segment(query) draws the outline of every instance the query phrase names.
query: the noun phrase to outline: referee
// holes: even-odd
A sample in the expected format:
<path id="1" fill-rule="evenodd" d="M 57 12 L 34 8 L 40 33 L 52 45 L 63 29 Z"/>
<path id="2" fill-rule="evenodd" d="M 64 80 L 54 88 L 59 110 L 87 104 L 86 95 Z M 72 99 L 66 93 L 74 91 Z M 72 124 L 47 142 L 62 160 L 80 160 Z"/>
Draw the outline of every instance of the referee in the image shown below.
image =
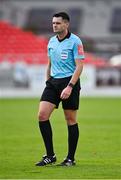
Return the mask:
<path id="1" fill-rule="evenodd" d="M 43 156 L 41 161 L 37 162 L 35 166 L 44 166 L 48 164 L 56 163 L 56 157 L 53 146 L 52 130 L 50 122 L 50 117 L 54 109 L 58 107 L 61 101 L 68 129 L 68 152 L 66 157 L 63 162 L 58 165 L 63 166 L 71 166 L 75 165 L 75 160 L 74 158 L 76 150 L 78 140 L 79 136 L 79 131 L 76 117 L 79 106 L 80 82 L 79 78 L 81 74 L 83 67 L 83 62 L 84 56 L 82 43 L 78 36 L 74 35 L 73 33 L 69 32 L 69 25 L 70 19 L 67 13 L 63 12 L 59 12 L 61 13 L 54 14 L 52 21 L 53 26 L 53 30 L 56 35 L 51 38 L 48 44 L 48 62 L 46 82 L 46 86 L 41 97 L 39 108 L 38 116 L 39 122 L 39 126 L 45 146 L 46 150 L 46 155 Z"/>

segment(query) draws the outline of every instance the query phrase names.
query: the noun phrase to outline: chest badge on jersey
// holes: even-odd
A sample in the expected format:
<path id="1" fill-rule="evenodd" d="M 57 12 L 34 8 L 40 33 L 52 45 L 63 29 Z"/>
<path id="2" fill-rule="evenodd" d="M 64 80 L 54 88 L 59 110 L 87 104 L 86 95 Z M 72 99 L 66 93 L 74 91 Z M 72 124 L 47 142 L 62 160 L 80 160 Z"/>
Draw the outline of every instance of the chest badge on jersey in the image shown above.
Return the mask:
<path id="1" fill-rule="evenodd" d="M 64 51 L 62 51 L 61 54 L 61 59 L 68 59 L 68 52 Z"/>

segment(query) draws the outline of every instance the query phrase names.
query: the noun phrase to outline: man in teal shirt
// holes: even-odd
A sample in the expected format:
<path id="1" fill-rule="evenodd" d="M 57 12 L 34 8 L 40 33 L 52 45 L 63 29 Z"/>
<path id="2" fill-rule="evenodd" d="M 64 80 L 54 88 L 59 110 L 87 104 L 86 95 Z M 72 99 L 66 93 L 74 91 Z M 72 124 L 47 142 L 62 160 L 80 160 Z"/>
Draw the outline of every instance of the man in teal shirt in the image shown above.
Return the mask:
<path id="1" fill-rule="evenodd" d="M 58 108 L 60 102 L 62 102 L 62 105 L 64 113 L 68 128 L 68 153 L 65 159 L 58 165 L 63 166 L 71 166 L 75 165 L 75 154 L 77 146 L 79 136 L 79 132 L 78 125 L 76 117 L 79 106 L 80 82 L 79 78 L 81 74 L 83 67 L 83 61 L 84 57 L 83 46 L 81 41 L 78 36 L 74 35 L 74 34 L 69 32 L 69 25 L 70 19 L 67 13 L 63 12 L 59 12 L 61 13 L 54 14 L 52 22 L 53 24 L 53 30 L 56 35 L 49 40 L 48 47 L 48 58 L 47 77 L 46 86 L 43 92 L 40 103 L 38 115 L 40 132 L 41 132 L 45 146 L 46 150 L 46 155 L 42 159 L 42 160 L 36 163 L 36 166 L 44 166 L 48 164 L 56 163 L 56 156 L 54 152 L 53 144 L 52 131 L 51 125 L 49 120 L 52 113 L 55 108 Z"/>
<path id="2" fill-rule="evenodd" d="M 80 59 L 80 60 L 84 59 L 84 54 L 80 52 L 79 54 L 78 52 L 78 48 L 82 49 L 82 43 L 80 39 L 75 35 L 69 32 L 68 33 L 66 39 L 62 40 L 64 41 L 59 41 L 57 36 L 52 37 L 49 42 L 48 47 L 48 56 L 50 57 L 51 65 L 51 76 L 55 78 L 63 78 L 67 77 L 72 76 L 76 68 L 76 64 L 75 59 Z"/>

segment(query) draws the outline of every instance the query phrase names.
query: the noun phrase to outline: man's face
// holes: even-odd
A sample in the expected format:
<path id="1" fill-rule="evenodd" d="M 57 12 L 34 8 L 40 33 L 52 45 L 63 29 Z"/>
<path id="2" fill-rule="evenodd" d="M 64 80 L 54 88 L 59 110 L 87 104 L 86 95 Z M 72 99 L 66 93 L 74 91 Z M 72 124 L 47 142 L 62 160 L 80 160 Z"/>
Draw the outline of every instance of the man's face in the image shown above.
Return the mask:
<path id="1" fill-rule="evenodd" d="M 62 19 L 62 17 L 53 17 L 52 23 L 53 25 L 53 32 L 57 33 L 61 33 L 67 29 L 68 29 L 69 23 L 65 20 Z"/>

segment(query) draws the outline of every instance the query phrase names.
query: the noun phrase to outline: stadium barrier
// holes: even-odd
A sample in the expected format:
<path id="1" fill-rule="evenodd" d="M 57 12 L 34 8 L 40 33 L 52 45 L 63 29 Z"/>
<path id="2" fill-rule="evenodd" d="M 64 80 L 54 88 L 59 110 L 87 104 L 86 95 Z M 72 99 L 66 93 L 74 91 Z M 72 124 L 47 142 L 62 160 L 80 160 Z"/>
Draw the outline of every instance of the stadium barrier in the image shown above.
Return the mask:
<path id="1" fill-rule="evenodd" d="M 8 64 L 0 66 L 0 98 L 11 97 L 37 97 L 41 96 L 41 94 L 45 86 L 46 69 L 47 65 L 28 65 L 24 63 L 15 63 L 17 64 L 9 65 L 8 67 Z M 121 96 L 121 68 L 113 68 L 113 69 L 109 67 L 98 67 L 98 68 L 92 65 L 85 65 L 80 79 L 81 83 L 81 96 L 112 96 L 116 97 L 117 96 Z"/>

